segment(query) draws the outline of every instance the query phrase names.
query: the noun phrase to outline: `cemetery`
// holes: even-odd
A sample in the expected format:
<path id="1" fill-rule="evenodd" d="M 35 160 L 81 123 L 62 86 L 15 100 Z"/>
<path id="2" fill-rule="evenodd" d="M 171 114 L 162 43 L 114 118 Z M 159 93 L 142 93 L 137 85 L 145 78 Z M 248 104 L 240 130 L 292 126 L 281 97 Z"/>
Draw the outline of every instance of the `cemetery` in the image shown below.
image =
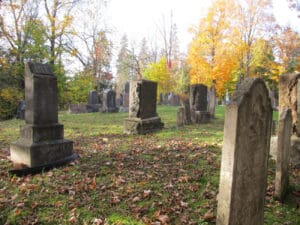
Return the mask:
<path id="1" fill-rule="evenodd" d="M 260 79 L 246 79 L 232 97 L 230 104 L 215 106 L 213 118 L 208 111 L 207 88 L 201 84 L 191 88 L 190 98 L 182 102 L 182 106 L 156 105 L 156 83 L 144 80 L 130 82 L 129 112 L 119 111 L 97 112 L 71 114 L 57 111 L 55 77 L 47 64 L 36 64 L 28 63 L 26 67 L 25 82 L 26 91 L 25 96 L 26 103 L 25 120 L 15 119 L 1 122 L 0 171 L 0 222 L 11 224 L 53 223 L 58 224 L 217 224 L 298 224 L 300 220 L 299 213 L 299 201 L 300 169 L 299 164 L 290 164 L 289 151 L 292 132 L 292 110 L 284 108 L 279 112 L 273 112 L 272 105 L 265 83 Z M 269 156 L 272 120 L 278 120 L 278 147 L 275 160 Z M 37 105 L 36 97 L 47 98 L 47 105 Z M 204 120 L 198 115 L 205 114 Z M 91 100 L 88 104 L 96 102 Z"/>
<path id="2" fill-rule="evenodd" d="M 9 0 L 0 3 L 0 225 L 36 225 L 40 224 L 91 225 L 300 225 L 300 0 L 233 0 L 183 1 L 163 0 L 142 1 L 92 0 Z"/>

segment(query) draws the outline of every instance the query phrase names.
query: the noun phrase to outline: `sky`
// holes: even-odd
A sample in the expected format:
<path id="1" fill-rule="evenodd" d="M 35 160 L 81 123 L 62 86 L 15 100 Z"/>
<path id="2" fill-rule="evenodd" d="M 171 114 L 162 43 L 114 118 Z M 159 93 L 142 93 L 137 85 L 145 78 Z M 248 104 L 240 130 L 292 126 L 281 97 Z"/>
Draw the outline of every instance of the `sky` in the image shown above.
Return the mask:
<path id="1" fill-rule="evenodd" d="M 173 14 L 173 22 L 175 22 L 177 26 L 180 45 L 182 51 L 186 52 L 189 44 L 192 38 L 192 34 L 188 32 L 188 29 L 193 26 L 197 26 L 199 23 L 201 18 L 205 16 L 208 9 L 211 3 L 211 0 L 111 0 L 109 4 L 107 13 L 110 25 L 112 26 L 115 34 L 114 41 L 119 43 L 122 36 L 126 33 L 129 39 L 137 44 L 141 41 L 143 37 L 144 37 L 153 42 L 158 33 L 157 28 L 162 21 L 163 16 L 168 19 L 170 18 L 171 10 Z M 284 25 L 290 24 L 291 26 L 298 27 L 299 32 L 300 30 L 299 20 L 296 16 L 292 14 L 287 5 L 287 0 L 273 0 L 274 14 L 279 24 Z"/>

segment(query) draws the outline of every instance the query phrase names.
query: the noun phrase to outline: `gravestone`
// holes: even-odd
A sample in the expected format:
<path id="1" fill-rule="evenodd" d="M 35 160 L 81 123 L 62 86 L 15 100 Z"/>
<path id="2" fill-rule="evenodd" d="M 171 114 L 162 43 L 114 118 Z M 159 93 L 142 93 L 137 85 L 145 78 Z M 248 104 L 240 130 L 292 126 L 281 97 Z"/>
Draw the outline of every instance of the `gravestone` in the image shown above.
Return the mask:
<path id="1" fill-rule="evenodd" d="M 20 139 L 10 145 L 11 160 L 15 163 L 24 165 L 28 167 L 41 167 L 55 164 L 58 162 L 66 162 L 73 158 L 73 142 L 64 139 L 64 130 L 63 125 L 58 123 L 57 85 L 57 79 L 54 75 L 49 65 L 37 63 L 28 63 L 25 67 L 25 99 L 26 103 L 25 120 L 26 124 L 20 128 Z"/>
<path id="2" fill-rule="evenodd" d="M 129 82 L 126 82 L 124 89 L 124 94 L 123 98 L 124 96 L 123 101 L 124 101 L 123 103 L 124 107 L 129 107 L 129 98 L 130 84 Z"/>
<path id="3" fill-rule="evenodd" d="M 167 93 L 165 93 L 164 96 L 164 101 L 163 99 L 164 105 L 168 105 L 168 98 L 169 94 Z"/>
<path id="4" fill-rule="evenodd" d="M 182 100 L 181 99 L 181 103 L 184 108 L 184 124 L 187 125 L 192 124 L 191 115 L 190 106 L 190 102 L 188 98 L 186 98 Z"/>
<path id="5" fill-rule="evenodd" d="M 217 101 L 216 94 L 215 84 L 212 84 L 212 85 L 209 91 L 209 97 L 208 110 L 210 114 L 210 117 L 213 118 L 215 117 L 215 109 Z"/>
<path id="6" fill-rule="evenodd" d="M 99 112 L 99 110 L 101 106 L 99 98 L 98 92 L 94 90 L 93 90 L 89 92 L 88 99 L 88 104 L 86 106 L 88 112 Z"/>
<path id="7" fill-rule="evenodd" d="M 276 159 L 276 165 L 275 188 L 275 197 L 281 201 L 283 201 L 284 198 L 288 188 L 288 178 L 290 155 L 290 147 L 292 128 L 292 122 L 291 111 L 290 109 L 286 109 L 281 111 L 278 127 L 278 135 Z"/>
<path id="8" fill-rule="evenodd" d="M 208 111 L 207 91 L 207 86 L 206 86 L 202 84 L 195 84 L 190 86 L 190 98 L 191 116 L 192 122 L 201 124 L 202 123 L 208 123 L 210 120 L 210 114 Z"/>
<path id="9" fill-rule="evenodd" d="M 171 106 L 179 106 L 180 104 L 179 96 L 174 94 L 175 93 L 171 92 L 168 97 L 168 104 Z"/>
<path id="10" fill-rule="evenodd" d="M 19 119 L 24 120 L 25 118 L 26 103 L 25 100 L 21 100 L 18 105 L 16 114 L 16 118 Z"/>
<path id="11" fill-rule="evenodd" d="M 185 114 L 184 111 L 185 110 L 184 107 L 178 107 L 177 114 L 177 126 L 180 127 L 184 125 L 185 124 L 185 120 L 184 115 Z"/>
<path id="12" fill-rule="evenodd" d="M 160 93 L 159 98 L 159 105 L 162 105 L 163 103 L 163 93 Z"/>
<path id="13" fill-rule="evenodd" d="M 123 94 L 121 94 L 120 93 L 119 98 L 116 99 L 116 107 L 118 107 L 118 108 L 123 106 Z"/>
<path id="14" fill-rule="evenodd" d="M 103 95 L 103 102 L 102 111 L 105 112 L 118 112 L 118 108 L 116 106 L 116 93 L 115 91 L 111 89 L 106 89 L 108 90 L 104 90 Z"/>
<path id="15" fill-rule="evenodd" d="M 132 81 L 130 84 L 130 99 L 129 114 L 129 118 L 126 119 L 124 123 L 124 132 L 128 134 L 142 134 L 149 133 L 155 130 L 163 129 L 163 124 L 161 120 L 156 111 L 156 103 L 157 87 L 157 83 L 152 81 L 144 80 L 139 80 L 137 81 Z"/>
<path id="16" fill-rule="evenodd" d="M 243 81 L 234 95 L 231 102 L 227 105 L 224 128 L 224 136 L 222 154 L 218 202 L 217 215 L 217 225 L 228 225 L 232 224 L 249 225 L 263 225 L 264 202 L 267 183 L 267 166 L 270 141 L 272 117 L 272 109 L 267 89 L 264 82 L 258 78 L 248 78 Z"/>
<path id="17" fill-rule="evenodd" d="M 299 121 L 300 115 L 300 82 L 297 81 L 300 79 L 300 73 L 290 73 L 292 74 L 287 74 L 279 76 L 279 85 L 278 83 L 279 91 L 279 115 L 283 110 L 287 108 L 291 109 L 292 115 L 292 135 L 291 142 L 290 157 L 291 163 L 298 167 L 300 164 L 300 125 Z"/>

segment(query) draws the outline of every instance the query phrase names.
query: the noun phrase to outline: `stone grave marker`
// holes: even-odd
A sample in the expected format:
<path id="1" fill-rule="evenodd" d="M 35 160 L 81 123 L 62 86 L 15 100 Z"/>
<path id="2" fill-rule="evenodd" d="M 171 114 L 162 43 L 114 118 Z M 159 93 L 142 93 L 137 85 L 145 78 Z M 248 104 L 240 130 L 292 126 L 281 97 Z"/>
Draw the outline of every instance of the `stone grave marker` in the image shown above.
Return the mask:
<path id="1" fill-rule="evenodd" d="M 264 204 L 267 182 L 267 169 L 271 130 L 272 116 L 272 109 L 270 100 L 268 96 L 268 91 L 263 81 L 258 78 L 248 78 L 243 81 L 234 95 L 231 102 L 227 105 L 225 119 L 220 178 L 217 214 L 217 225 L 229 225 L 233 224 L 248 225 L 262 225 L 264 220 Z"/>
<path id="2" fill-rule="evenodd" d="M 163 93 L 160 93 L 159 98 L 159 105 L 162 105 L 163 103 Z"/>
<path id="3" fill-rule="evenodd" d="M 161 120 L 156 111 L 156 107 L 157 83 L 152 81 L 144 80 L 139 80 L 137 81 L 132 81 L 130 84 L 130 97 L 129 114 L 129 118 L 126 119 L 124 123 L 124 132 L 128 134 L 143 134 L 151 132 L 155 130 L 163 129 L 163 124 Z"/>
<path id="4" fill-rule="evenodd" d="M 210 120 L 210 114 L 208 111 L 207 91 L 207 86 L 206 86 L 202 84 L 195 84 L 190 86 L 190 100 L 191 114 L 191 118 L 193 123 L 208 123 Z"/>
<path id="5" fill-rule="evenodd" d="M 299 81 L 300 77 L 300 73 L 290 73 L 292 74 L 287 74 L 279 76 L 279 82 L 278 86 L 279 92 L 279 116 L 283 110 L 287 108 L 291 109 L 292 117 L 292 135 L 291 140 L 290 159 L 292 164 L 296 166 L 300 166 L 300 124 L 299 120 L 300 116 L 300 83 Z"/>
<path id="6" fill-rule="evenodd" d="M 24 120 L 25 118 L 26 103 L 25 100 L 21 100 L 18 105 L 17 110 L 16 117 L 17 119 L 21 119 Z"/>
<path id="7" fill-rule="evenodd" d="M 185 122 L 184 114 L 185 108 L 183 107 L 178 107 L 177 114 L 177 126 L 179 127 L 184 126 Z"/>
<path id="8" fill-rule="evenodd" d="M 290 147 L 292 128 L 292 123 L 291 110 L 289 109 L 285 109 L 281 111 L 278 127 L 278 139 L 277 143 L 276 164 L 275 189 L 275 197 L 281 201 L 283 201 L 288 188 L 288 175 L 290 158 Z"/>
<path id="9" fill-rule="evenodd" d="M 165 93 L 164 96 L 163 101 L 164 105 L 168 105 L 168 98 L 169 94 L 167 93 Z"/>
<path id="10" fill-rule="evenodd" d="M 54 165 L 59 162 L 67 162 L 74 158 L 73 151 L 73 142 L 64 139 L 64 130 L 63 125 L 58 123 L 57 85 L 57 78 L 53 73 L 49 65 L 36 63 L 27 63 L 25 67 L 25 99 L 26 103 L 25 120 L 26 124 L 20 128 L 20 139 L 19 139 L 11 144 L 10 149 L 11 160 L 15 163 L 24 165 L 28 167 L 42 167 L 50 165 Z"/>
<path id="11" fill-rule="evenodd" d="M 213 118 L 215 117 L 215 109 L 217 102 L 216 93 L 215 84 L 212 84 L 211 88 L 209 90 L 209 97 L 208 110 L 210 114 L 210 117 Z"/>
<path id="12" fill-rule="evenodd" d="M 103 106 L 102 111 L 105 112 L 118 112 L 118 108 L 116 106 L 116 93 L 115 91 L 111 89 L 106 89 L 108 90 L 104 90 L 103 95 Z"/>
<path id="13" fill-rule="evenodd" d="M 174 94 L 175 93 L 171 92 L 168 97 L 168 102 L 170 106 L 179 106 L 180 104 L 179 96 Z"/>
<path id="14" fill-rule="evenodd" d="M 188 98 L 184 98 L 180 100 L 181 104 L 184 109 L 184 124 L 187 125 L 192 124 L 191 118 L 190 103 Z"/>
<path id="15" fill-rule="evenodd" d="M 129 82 L 126 82 L 124 89 L 123 104 L 124 107 L 129 107 L 129 98 L 130 84 Z"/>
<path id="16" fill-rule="evenodd" d="M 86 106 L 88 112 L 99 112 L 99 110 L 101 106 L 99 96 L 97 91 L 93 90 L 89 92 L 88 99 L 88 104 Z"/>

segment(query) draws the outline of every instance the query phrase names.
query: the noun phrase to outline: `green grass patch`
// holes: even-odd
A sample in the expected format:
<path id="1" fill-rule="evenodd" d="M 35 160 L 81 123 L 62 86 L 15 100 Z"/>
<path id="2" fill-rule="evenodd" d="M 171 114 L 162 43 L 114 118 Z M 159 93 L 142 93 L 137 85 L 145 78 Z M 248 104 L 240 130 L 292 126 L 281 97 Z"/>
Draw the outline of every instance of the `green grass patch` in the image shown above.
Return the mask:
<path id="1" fill-rule="evenodd" d="M 90 224 L 97 223 L 133 225 L 149 224 L 165 220 L 169 224 L 215 224 L 219 178 L 225 106 L 216 107 L 216 118 L 208 124 L 199 125 L 195 124 L 178 128 L 176 124 L 177 107 L 167 106 L 158 106 L 157 111 L 165 125 L 164 129 L 153 134 L 132 136 L 123 134 L 123 120 L 128 117 L 128 113 L 93 113 L 72 115 L 65 112 L 59 113 L 59 121 L 64 125 L 66 138 L 74 141 L 74 151 L 80 155 L 80 159 L 72 164 L 33 176 L 17 177 L 10 177 L 7 172 L 12 167 L 12 163 L 7 159 L 9 144 L 19 137 L 19 126 L 25 123 L 19 120 L 0 121 L 0 224 Z M 299 170 L 291 170 L 291 193 L 284 204 L 278 202 L 273 198 L 272 191 L 274 187 L 275 165 L 271 160 L 269 164 L 268 189 L 265 207 L 265 224 L 299 224 L 300 213 L 297 207 L 297 198 L 292 193 L 298 193 L 300 185 Z M 278 118 L 278 113 L 274 113 L 274 119 Z"/>

